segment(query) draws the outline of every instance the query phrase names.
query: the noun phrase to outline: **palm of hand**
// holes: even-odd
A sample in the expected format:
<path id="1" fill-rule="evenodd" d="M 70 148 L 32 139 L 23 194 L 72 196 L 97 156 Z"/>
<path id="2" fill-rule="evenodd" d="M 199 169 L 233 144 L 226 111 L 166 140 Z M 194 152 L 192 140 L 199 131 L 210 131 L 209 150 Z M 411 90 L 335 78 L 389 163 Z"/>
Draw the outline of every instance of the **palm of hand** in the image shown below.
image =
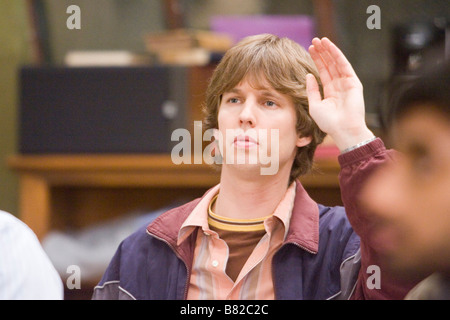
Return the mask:
<path id="1" fill-rule="evenodd" d="M 351 143 L 355 140 L 362 139 L 355 137 L 364 134 L 364 136 L 373 135 L 367 128 L 365 121 L 365 111 L 362 85 L 356 74 L 348 61 L 340 50 L 329 40 L 325 38 L 321 40 L 315 38 L 312 45 L 309 49 L 311 55 L 318 69 L 323 86 L 324 95 L 324 99 L 321 98 L 316 80 L 313 75 L 308 75 L 307 80 L 308 95 L 310 114 L 322 131 L 329 134 L 343 145 Z"/>

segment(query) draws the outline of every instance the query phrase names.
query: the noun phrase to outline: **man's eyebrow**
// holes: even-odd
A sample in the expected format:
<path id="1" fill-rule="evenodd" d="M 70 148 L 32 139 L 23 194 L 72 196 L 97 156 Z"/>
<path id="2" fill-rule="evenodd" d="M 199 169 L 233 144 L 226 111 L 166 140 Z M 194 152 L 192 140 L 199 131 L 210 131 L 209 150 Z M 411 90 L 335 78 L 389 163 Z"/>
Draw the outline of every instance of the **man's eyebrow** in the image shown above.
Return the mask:
<path id="1" fill-rule="evenodd" d="M 270 90 L 264 88 L 259 90 L 261 95 L 265 97 L 280 98 L 281 96 L 278 92 Z M 224 94 L 231 93 L 238 94 L 242 93 L 242 90 L 236 87 L 234 88 L 233 88 L 224 92 Z"/>
<path id="2" fill-rule="evenodd" d="M 262 90 L 260 91 L 261 95 L 268 96 L 278 96 L 278 94 L 276 92 L 268 90 Z"/>
<path id="3" fill-rule="evenodd" d="M 282 99 L 282 95 L 276 91 L 266 90 L 262 90 L 261 93 L 262 96 L 267 98 Z"/>
<path id="4" fill-rule="evenodd" d="M 234 93 L 238 94 L 242 92 L 240 89 L 235 87 L 236 88 L 229 89 L 231 90 L 227 90 L 223 93 L 225 94 L 230 93 Z"/>

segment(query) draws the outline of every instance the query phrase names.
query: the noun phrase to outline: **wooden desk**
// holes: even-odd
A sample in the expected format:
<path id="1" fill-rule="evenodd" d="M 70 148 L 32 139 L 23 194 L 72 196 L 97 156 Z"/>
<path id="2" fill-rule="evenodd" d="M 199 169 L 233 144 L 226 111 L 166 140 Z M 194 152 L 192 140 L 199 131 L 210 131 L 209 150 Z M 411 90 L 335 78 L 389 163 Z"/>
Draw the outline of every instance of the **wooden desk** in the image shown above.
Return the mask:
<path id="1" fill-rule="evenodd" d="M 176 165 L 171 162 L 170 155 L 17 155 L 9 158 L 9 166 L 20 175 L 19 216 L 37 235 L 40 240 L 52 229 L 77 229 L 137 210 L 154 210 L 169 204 L 178 198 L 187 201 L 202 195 L 205 191 L 219 182 L 219 172 L 208 165 Z M 336 160 L 318 160 L 317 167 L 320 172 L 302 177 L 301 181 L 310 194 L 316 201 L 328 205 L 341 205 L 338 180 L 339 167 Z"/>

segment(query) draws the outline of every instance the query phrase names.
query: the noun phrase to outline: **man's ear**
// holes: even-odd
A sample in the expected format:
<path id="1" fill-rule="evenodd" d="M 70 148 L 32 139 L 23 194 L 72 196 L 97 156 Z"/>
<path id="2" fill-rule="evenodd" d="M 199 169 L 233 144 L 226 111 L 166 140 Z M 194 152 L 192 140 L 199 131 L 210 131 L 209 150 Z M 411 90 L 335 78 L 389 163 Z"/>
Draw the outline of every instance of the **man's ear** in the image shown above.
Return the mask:
<path id="1" fill-rule="evenodd" d="M 303 147 L 311 143 L 312 139 L 311 135 L 306 137 L 299 137 L 296 144 L 298 148 L 299 147 Z"/>

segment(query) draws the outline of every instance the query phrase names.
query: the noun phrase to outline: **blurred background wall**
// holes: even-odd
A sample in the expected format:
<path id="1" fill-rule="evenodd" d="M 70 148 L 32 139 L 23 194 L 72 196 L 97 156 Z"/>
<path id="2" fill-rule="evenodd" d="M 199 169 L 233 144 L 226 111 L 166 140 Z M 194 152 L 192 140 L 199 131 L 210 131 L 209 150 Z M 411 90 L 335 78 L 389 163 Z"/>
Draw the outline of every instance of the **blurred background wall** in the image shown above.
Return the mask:
<path id="1" fill-rule="evenodd" d="M 44 0 L 40 3 L 46 23 L 47 62 L 61 64 L 66 53 L 71 50 L 123 49 L 133 51 L 145 51 L 143 36 L 149 32 L 163 30 L 168 26 L 164 16 L 164 0 Z M 392 71 L 392 29 L 396 25 L 417 20 L 432 20 L 437 17 L 450 18 L 450 6 L 448 0 L 374 0 L 335 0 L 330 2 L 334 8 L 329 25 L 333 38 L 350 60 L 364 85 L 368 113 L 376 113 L 379 104 L 380 92 Z M 17 177 L 6 166 L 5 162 L 8 156 L 17 152 L 17 68 L 21 65 L 33 62 L 34 56 L 30 45 L 33 39 L 25 0 L 0 0 L 0 107 L 2 111 L 0 120 L 0 208 L 17 214 Z M 208 29 L 211 15 L 272 14 L 295 14 L 316 15 L 320 1 L 304 0 L 180 0 L 179 2 L 183 15 L 184 27 L 191 28 Z M 82 30 L 68 30 L 66 26 L 67 15 L 66 10 L 70 4 L 77 4 L 81 9 Z M 381 30 L 369 30 L 366 25 L 366 21 L 369 16 L 365 11 L 370 4 L 377 4 L 381 10 Z"/>
<path id="2" fill-rule="evenodd" d="M 6 167 L 6 160 L 7 156 L 16 152 L 16 142 L 17 126 L 16 115 L 18 101 L 17 88 L 17 68 L 23 64 L 29 63 L 31 58 L 30 54 L 28 26 L 26 11 L 25 1 L 0 0 L 0 111 L 0 210 L 10 211 L 15 214 L 17 209 L 17 176 Z"/>

